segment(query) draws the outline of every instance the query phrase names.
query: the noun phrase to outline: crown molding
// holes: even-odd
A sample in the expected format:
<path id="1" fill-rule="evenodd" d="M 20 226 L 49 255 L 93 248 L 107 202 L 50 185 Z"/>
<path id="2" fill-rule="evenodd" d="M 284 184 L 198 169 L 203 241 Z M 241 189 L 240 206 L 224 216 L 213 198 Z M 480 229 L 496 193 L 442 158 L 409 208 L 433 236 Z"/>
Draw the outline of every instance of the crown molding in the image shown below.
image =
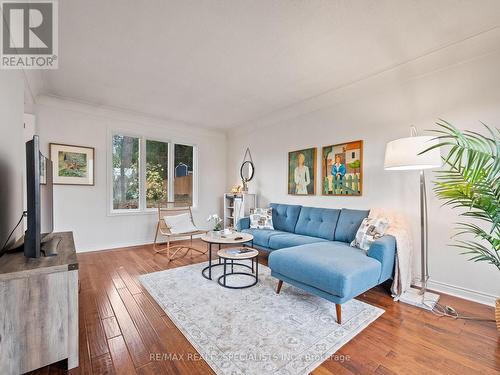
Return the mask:
<path id="1" fill-rule="evenodd" d="M 136 124 L 165 130 L 167 128 L 172 131 L 188 134 L 218 137 L 226 137 L 226 132 L 220 129 L 201 127 L 196 125 L 139 112 L 134 111 L 121 108 L 97 104 L 55 95 L 42 94 L 36 97 L 35 105 L 49 107 L 58 108 L 64 110 L 82 113 L 93 116 L 96 116 L 113 120 Z"/>
<path id="2" fill-rule="evenodd" d="M 359 78 L 355 80 L 322 93 L 271 112 L 252 120 L 241 123 L 228 130 L 228 136 L 234 136 L 247 134 L 258 129 L 271 126 L 298 117 L 340 104 L 344 102 L 386 90 L 397 85 L 450 69 L 456 66 L 500 52 L 500 25 L 461 40 L 428 52 L 415 58 Z"/>

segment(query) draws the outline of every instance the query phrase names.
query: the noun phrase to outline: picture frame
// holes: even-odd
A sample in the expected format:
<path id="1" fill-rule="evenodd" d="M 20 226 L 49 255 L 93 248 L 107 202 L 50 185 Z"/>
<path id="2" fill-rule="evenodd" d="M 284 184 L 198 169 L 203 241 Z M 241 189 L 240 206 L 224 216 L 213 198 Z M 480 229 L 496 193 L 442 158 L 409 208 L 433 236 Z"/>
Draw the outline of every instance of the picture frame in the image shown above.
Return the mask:
<path id="1" fill-rule="evenodd" d="M 363 191 L 363 140 L 358 140 L 323 147 L 321 157 L 322 168 L 321 177 L 321 190 L 323 196 L 361 196 Z"/>
<path id="2" fill-rule="evenodd" d="M 40 154 L 40 185 L 46 185 L 47 183 L 47 162 L 45 157 Z"/>
<path id="3" fill-rule="evenodd" d="M 288 195 L 316 195 L 317 148 L 315 147 L 288 152 Z"/>
<path id="4" fill-rule="evenodd" d="M 95 155 L 95 149 L 92 147 L 53 143 L 49 143 L 49 152 L 53 167 L 53 185 L 79 185 L 94 186 L 95 182 L 95 171 L 94 167 Z"/>

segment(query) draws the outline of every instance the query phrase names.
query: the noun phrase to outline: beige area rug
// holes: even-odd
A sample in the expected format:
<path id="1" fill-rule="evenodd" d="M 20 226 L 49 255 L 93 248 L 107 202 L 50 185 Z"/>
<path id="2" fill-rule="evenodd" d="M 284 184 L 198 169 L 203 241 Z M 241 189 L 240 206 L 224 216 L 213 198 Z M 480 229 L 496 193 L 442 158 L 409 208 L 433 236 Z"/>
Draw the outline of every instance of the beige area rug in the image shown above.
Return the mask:
<path id="1" fill-rule="evenodd" d="M 217 283 L 217 278 L 222 272 L 221 267 L 216 267 L 212 273 L 213 281 L 202 278 L 201 271 L 208 263 L 201 263 L 140 276 L 140 281 L 193 346 L 218 375 L 290 375 L 307 374 L 326 360 L 331 358 L 338 349 L 358 334 L 385 311 L 355 299 L 343 305 L 342 326 L 336 323 L 335 305 L 327 300 L 311 295 L 292 286 L 284 284 L 280 295 L 275 294 L 276 280 L 270 276 L 270 269 L 259 264 L 259 283 L 251 288 L 238 290 L 224 288 Z M 236 285 L 250 281 L 244 276 L 234 275 L 228 285 Z"/>

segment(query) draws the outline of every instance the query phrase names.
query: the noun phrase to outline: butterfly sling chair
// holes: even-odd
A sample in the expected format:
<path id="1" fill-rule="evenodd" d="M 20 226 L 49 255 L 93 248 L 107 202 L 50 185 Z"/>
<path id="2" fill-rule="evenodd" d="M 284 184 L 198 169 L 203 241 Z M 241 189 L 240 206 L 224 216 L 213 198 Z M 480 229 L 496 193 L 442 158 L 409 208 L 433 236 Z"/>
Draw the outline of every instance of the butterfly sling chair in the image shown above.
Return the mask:
<path id="1" fill-rule="evenodd" d="M 197 229 L 193 220 L 191 208 L 189 207 L 175 207 L 174 202 L 167 202 L 166 207 L 158 207 L 158 220 L 153 247 L 156 253 L 167 252 L 168 261 L 174 260 L 175 255 L 182 249 L 187 249 L 186 254 L 194 251 L 203 254 L 207 252 L 193 247 L 193 236 L 204 234 L 208 231 Z M 183 225 L 179 228 L 170 227 L 167 223 L 169 219 L 173 220 L 183 214 L 189 218 L 187 225 Z M 171 245 L 171 241 L 186 239 L 187 236 L 190 240 L 189 244 L 183 243 L 176 245 Z M 163 236 L 167 238 L 166 246 L 161 247 L 162 243 L 158 243 L 158 236 Z"/>

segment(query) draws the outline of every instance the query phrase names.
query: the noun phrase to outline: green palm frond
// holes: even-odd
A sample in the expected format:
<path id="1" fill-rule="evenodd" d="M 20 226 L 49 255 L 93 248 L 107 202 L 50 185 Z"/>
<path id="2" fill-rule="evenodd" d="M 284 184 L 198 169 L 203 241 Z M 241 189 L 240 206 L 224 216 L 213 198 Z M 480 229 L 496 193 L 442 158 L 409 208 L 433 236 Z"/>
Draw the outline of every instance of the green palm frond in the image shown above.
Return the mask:
<path id="1" fill-rule="evenodd" d="M 434 190 L 437 196 L 444 204 L 456 209 L 461 209 L 460 216 L 482 221 L 492 226 L 487 231 L 477 225 L 470 223 L 458 223 L 456 237 L 463 235 L 472 235 L 475 241 L 469 240 L 455 240 L 455 246 L 465 250 L 464 254 L 471 255 L 470 261 L 484 261 L 494 265 L 500 270 L 500 188 L 499 184 L 500 174 L 500 132 L 498 128 L 493 129 L 484 124 L 486 135 L 471 131 L 462 131 L 445 120 L 440 120 L 436 123 L 439 129 L 434 131 L 437 140 L 437 144 L 427 149 L 423 153 L 438 147 L 446 149 L 448 154 L 443 158 L 445 170 L 437 171 Z"/>

